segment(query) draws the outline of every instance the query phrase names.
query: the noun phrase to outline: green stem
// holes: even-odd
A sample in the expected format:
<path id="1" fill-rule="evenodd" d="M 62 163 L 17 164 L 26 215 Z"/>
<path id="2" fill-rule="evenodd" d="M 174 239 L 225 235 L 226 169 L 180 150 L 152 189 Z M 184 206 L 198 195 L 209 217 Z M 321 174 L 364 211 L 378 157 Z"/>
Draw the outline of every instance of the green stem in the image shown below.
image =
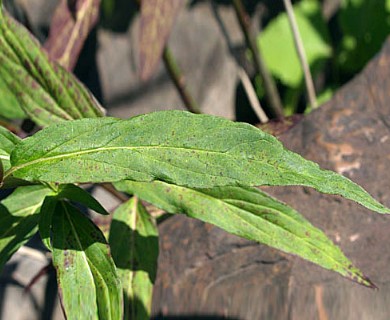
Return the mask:
<path id="1" fill-rule="evenodd" d="M 252 55 L 254 65 L 256 72 L 263 80 L 266 92 L 266 98 L 270 107 L 273 116 L 279 119 L 283 119 L 284 115 L 283 108 L 279 94 L 277 90 L 276 85 L 267 68 L 261 56 L 260 52 L 257 47 L 256 41 L 254 36 L 250 29 L 250 19 L 245 9 L 241 0 L 232 0 L 236 15 L 240 25 L 245 37 L 246 44 Z"/>
<path id="2" fill-rule="evenodd" d="M 163 52 L 163 60 L 166 68 L 177 90 L 187 109 L 192 112 L 198 114 L 202 113 L 197 103 L 190 93 L 186 85 L 185 78 L 172 53 L 168 46 L 166 46 Z"/>

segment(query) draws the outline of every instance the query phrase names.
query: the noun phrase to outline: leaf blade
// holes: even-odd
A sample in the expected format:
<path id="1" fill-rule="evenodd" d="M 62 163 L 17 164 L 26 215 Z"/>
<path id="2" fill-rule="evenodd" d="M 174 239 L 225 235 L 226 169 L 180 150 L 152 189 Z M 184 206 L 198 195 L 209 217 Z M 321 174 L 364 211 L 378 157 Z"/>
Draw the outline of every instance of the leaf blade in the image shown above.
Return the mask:
<path id="1" fill-rule="evenodd" d="M 53 238 L 53 263 L 56 268 L 62 301 L 68 318 L 74 319 L 78 318 L 87 319 L 122 319 L 122 296 L 121 287 L 114 264 L 110 256 L 109 249 L 104 237 L 100 230 L 87 218 L 75 208 L 66 202 L 61 201 L 57 203 L 52 222 Z"/>
<path id="2" fill-rule="evenodd" d="M 19 103 L 17 99 L 12 92 L 10 92 L 7 85 L 1 77 L 0 78 L 0 100 L 1 102 L 0 115 L 8 119 L 21 119 L 25 118 L 25 114 L 19 105 Z"/>
<path id="3" fill-rule="evenodd" d="M 37 230 L 37 226 L 39 217 L 38 213 L 45 197 L 52 191 L 44 186 L 27 186 L 18 188 L 9 196 L 0 202 L 0 223 L 1 227 L 0 234 L 0 270 L 11 256 L 23 245 L 24 245 Z"/>
<path id="4" fill-rule="evenodd" d="M 151 183 L 124 181 L 115 184 L 119 190 L 135 194 L 141 198 L 171 213 L 183 213 L 189 216 L 215 225 L 233 234 L 268 245 L 288 253 L 297 255 L 322 267 L 336 272 L 349 279 L 370 287 L 374 286 L 369 279 L 346 258 L 340 249 L 331 242 L 322 231 L 312 226 L 306 219 L 293 209 L 269 196 L 257 189 L 248 187 L 224 187 L 209 189 L 191 189 L 157 181 Z"/>
<path id="5" fill-rule="evenodd" d="M 11 167 L 10 162 L 10 155 L 15 146 L 22 140 L 19 138 L 4 127 L 0 126 L 0 158 L 2 162 L 4 171 L 8 170 Z"/>
<path id="6" fill-rule="evenodd" d="M 112 118 L 86 119 L 65 122 L 45 129 L 19 143 L 11 155 L 12 168 L 6 172 L 5 179 L 11 176 L 29 181 L 38 181 L 64 183 L 87 182 L 110 182 L 124 180 L 149 181 L 160 180 L 190 187 L 201 188 L 229 185 L 299 185 L 312 187 L 321 192 L 341 195 L 370 209 L 382 213 L 389 213 L 390 210 L 371 197 L 365 190 L 348 179 L 334 172 L 323 170 L 317 165 L 288 150 L 274 137 L 248 124 L 232 122 L 222 118 L 206 115 L 197 115 L 174 110 L 153 113 L 124 120 Z"/>
<path id="7" fill-rule="evenodd" d="M 74 201 L 87 207 L 88 208 L 93 210 L 103 215 L 110 215 L 97 200 L 89 193 L 85 190 L 75 185 L 68 184 L 60 186 L 60 190 L 58 195 L 58 199 L 66 199 Z"/>
<path id="8" fill-rule="evenodd" d="M 152 292 L 157 270 L 158 244 L 158 233 L 156 225 L 140 201 L 134 197 L 116 209 L 113 216 L 113 220 L 111 224 L 109 240 L 113 258 L 116 264 L 120 278 L 121 278 L 124 291 L 124 313 L 125 319 L 130 319 L 145 320 L 150 319 L 152 302 Z"/>
<path id="9" fill-rule="evenodd" d="M 45 126 L 65 120 L 77 119 L 85 117 L 98 117 L 104 115 L 103 109 L 96 100 L 78 80 L 59 65 L 51 61 L 35 39 L 26 29 L 7 14 L 1 10 L 0 19 L 0 75 L 13 95 L 18 99 L 20 105 L 27 115 L 40 125 Z"/>

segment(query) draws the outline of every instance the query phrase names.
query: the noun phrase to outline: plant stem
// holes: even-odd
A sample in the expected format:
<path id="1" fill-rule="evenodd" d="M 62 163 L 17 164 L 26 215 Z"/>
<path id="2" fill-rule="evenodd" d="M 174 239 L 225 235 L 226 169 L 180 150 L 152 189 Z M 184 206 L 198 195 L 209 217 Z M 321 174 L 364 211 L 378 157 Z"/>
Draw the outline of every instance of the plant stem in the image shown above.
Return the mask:
<path id="1" fill-rule="evenodd" d="M 252 82 L 244 69 L 240 64 L 237 58 L 235 60 L 237 67 L 238 71 L 238 75 L 248 98 L 250 104 L 252 108 L 256 114 L 258 118 L 261 123 L 265 123 L 269 120 L 267 116 L 262 108 L 260 103 L 259 98 L 256 93 Z M 225 39 L 230 52 L 233 57 L 235 57 L 234 52 L 233 46 L 232 42 L 221 17 L 218 10 L 218 7 L 214 0 L 212 0 L 210 3 L 215 18 L 218 24 Z"/>
<path id="2" fill-rule="evenodd" d="M 177 90 L 187 109 L 192 112 L 198 114 L 202 113 L 198 105 L 195 100 L 190 93 L 186 85 L 185 77 L 184 76 L 173 55 L 171 51 L 167 45 L 163 52 L 163 60 L 166 68 Z"/>
<path id="3" fill-rule="evenodd" d="M 243 68 L 239 66 L 238 69 L 238 73 L 245 91 L 247 95 L 249 101 L 252 108 L 256 114 L 261 123 L 267 123 L 269 120 L 268 116 L 265 113 L 256 94 L 255 90 L 251 82 L 249 77 Z"/>
<path id="4" fill-rule="evenodd" d="M 256 41 L 254 36 L 250 29 L 250 19 L 245 9 L 241 0 L 232 0 L 233 4 L 239 23 L 244 34 L 247 46 L 250 51 L 252 55 L 255 69 L 257 74 L 259 74 L 263 80 L 266 92 L 266 97 L 271 109 L 271 111 L 276 118 L 282 119 L 284 115 L 283 109 L 280 97 L 275 84 L 261 56 L 260 52 L 257 47 Z"/>
<path id="5" fill-rule="evenodd" d="M 317 108 L 317 100 L 312 77 L 308 63 L 303 45 L 302 39 L 300 35 L 298 27 L 291 2 L 291 0 L 283 0 L 286 10 L 289 21 L 293 34 L 294 41 L 299 58 L 304 74 L 306 88 L 310 104 L 313 108 Z"/>

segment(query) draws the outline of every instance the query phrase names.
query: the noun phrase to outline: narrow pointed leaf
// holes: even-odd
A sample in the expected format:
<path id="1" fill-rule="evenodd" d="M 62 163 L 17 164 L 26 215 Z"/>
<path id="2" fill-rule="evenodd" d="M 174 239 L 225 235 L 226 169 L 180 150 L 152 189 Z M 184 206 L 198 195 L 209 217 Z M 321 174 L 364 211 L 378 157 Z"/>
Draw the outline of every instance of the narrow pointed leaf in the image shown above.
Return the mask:
<path id="1" fill-rule="evenodd" d="M 18 144 L 21 140 L 16 136 L 4 127 L 0 126 L 0 159 L 3 165 L 4 170 L 8 170 L 10 167 L 10 155 L 16 144 Z"/>
<path id="2" fill-rule="evenodd" d="M 39 218 L 39 233 L 42 241 L 48 250 L 52 251 L 51 236 L 51 232 L 52 218 L 56 208 L 58 201 L 57 195 L 46 196 L 41 207 Z"/>
<path id="3" fill-rule="evenodd" d="M 45 129 L 19 143 L 11 155 L 12 168 L 5 173 L 4 180 L 11 176 L 29 181 L 39 181 L 63 183 L 88 182 L 112 182 L 126 179 L 140 181 L 160 180 L 184 186 L 200 188 L 229 185 L 300 185 L 312 187 L 323 193 L 342 195 L 380 213 L 389 213 L 390 211 L 374 199 L 362 188 L 348 179 L 334 172 L 321 170 L 318 165 L 288 150 L 274 137 L 248 124 L 232 122 L 222 118 L 206 115 L 195 115 L 187 112 L 175 111 L 164 111 L 136 117 L 128 120 L 121 120 L 113 118 L 87 119 L 65 122 Z"/>
<path id="4" fill-rule="evenodd" d="M 26 114 L 40 125 L 44 126 L 65 120 L 103 116 L 103 110 L 98 103 L 84 86 L 70 73 L 54 62 L 50 61 L 46 54 L 41 48 L 39 44 L 27 30 L 3 11 L 0 9 L 0 76 L 11 92 L 15 95 Z"/>
<path id="5" fill-rule="evenodd" d="M 114 263 L 111 258 L 108 245 L 102 233 L 92 222 L 73 206 L 66 202 L 62 201 L 57 203 L 52 221 L 53 243 L 53 263 L 56 269 L 59 288 L 63 306 L 68 319 L 96 319 L 121 320 L 123 315 L 122 292 L 120 281 L 117 275 Z"/>
<path id="6" fill-rule="evenodd" d="M 139 44 L 140 48 L 140 77 L 145 81 L 151 77 L 157 68 L 161 58 L 163 50 L 165 46 L 172 28 L 177 15 L 180 10 L 184 5 L 186 1 L 176 0 L 166 0 L 162 1 L 156 0 L 141 0 L 140 33 L 140 40 Z"/>
<path id="7" fill-rule="evenodd" d="M 52 250 L 51 237 L 50 239 L 51 233 L 52 218 L 58 203 L 61 200 L 70 200 L 76 202 L 85 206 L 97 212 L 105 215 L 109 214 L 100 204 L 95 198 L 91 196 L 88 192 L 77 186 L 69 184 L 60 186 L 60 187 L 56 195 L 46 197 L 42 205 L 39 222 L 39 230 L 42 241 L 49 250 Z"/>
<path id="8" fill-rule="evenodd" d="M 73 70 L 75 66 L 84 43 L 88 35 L 97 22 L 99 13 L 100 0 L 79 0 L 73 1 L 74 5 L 70 6 L 68 0 L 61 0 L 55 12 L 51 22 L 49 36 L 44 46 L 51 58 L 61 64 L 66 70 Z"/>
<path id="9" fill-rule="evenodd" d="M 215 225 L 231 233 L 248 239 L 257 241 L 291 254 L 297 255 L 322 267 L 339 273 L 345 277 L 366 286 L 374 286 L 344 255 L 341 250 L 330 241 L 323 232 L 311 225 L 306 219 L 293 209 L 269 196 L 255 188 L 232 186 L 209 189 L 191 189 L 157 181 L 152 183 L 124 181 L 115 184 L 119 190 L 135 194 L 141 198 L 171 213 L 183 213 L 189 216 Z"/>
<path id="10" fill-rule="evenodd" d="M 38 214 L 43 201 L 46 195 L 50 194 L 51 190 L 43 186 L 28 186 L 18 188 L 9 196 L 0 202 L 0 270 L 7 261 L 20 247 L 26 243 L 37 230 L 37 227 L 39 216 Z"/>
<path id="11" fill-rule="evenodd" d="M 124 293 L 124 314 L 126 319 L 149 320 L 151 315 L 152 292 L 157 270 L 158 246 L 158 232 L 155 223 L 142 204 L 135 196 L 127 202 L 123 204 L 115 211 L 111 225 L 109 239 L 112 255 L 115 263 L 118 269 L 118 273 L 122 282 Z"/>
<path id="12" fill-rule="evenodd" d="M 0 116 L 1 116 L 8 119 L 21 119 L 26 117 L 25 113 L 24 112 L 20 106 L 18 100 L 13 93 L 9 90 L 7 85 L 2 78 L 1 76 L 0 79 Z"/>
<path id="13" fill-rule="evenodd" d="M 107 215 L 109 214 L 95 198 L 89 193 L 85 190 L 77 186 L 71 184 L 67 184 L 60 187 L 60 191 L 58 195 L 58 199 L 67 199 L 76 202 L 85 206 L 88 208 L 93 210 L 100 214 Z"/>

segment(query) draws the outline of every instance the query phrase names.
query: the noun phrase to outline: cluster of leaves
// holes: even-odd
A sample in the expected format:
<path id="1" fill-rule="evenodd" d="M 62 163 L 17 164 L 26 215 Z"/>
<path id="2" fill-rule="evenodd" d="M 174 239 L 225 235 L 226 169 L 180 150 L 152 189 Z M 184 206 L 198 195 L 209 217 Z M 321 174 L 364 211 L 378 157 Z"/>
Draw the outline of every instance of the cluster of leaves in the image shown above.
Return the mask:
<path id="1" fill-rule="evenodd" d="M 303 42 L 308 62 L 313 75 L 321 74 L 326 80 L 320 89 L 319 102 L 322 103 L 329 99 L 337 88 L 363 68 L 368 61 L 378 52 L 390 31 L 390 22 L 388 18 L 390 13 L 390 0 L 373 1 L 355 0 L 342 0 L 339 8 L 329 21 L 324 20 L 320 0 L 301 0 L 294 5 L 294 11 Z M 303 91 L 303 74 L 293 41 L 293 36 L 289 24 L 287 14 L 283 12 L 269 22 L 258 37 L 258 46 L 271 73 L 287 89 L 283 99 L 287 115 L 296 112 L 299 98 Z"/>
<path id="2" fill-rule="evenodd" d="M 155 221 L 146 210 L 141 200 L 146 201 L 170 213 L 183 214 L 215 225 L 229 232 L 296 255 L 366 286 L 374 286 L 323 233 L 292 208 L 272 198 L 255 187 L 263 185 L 299 185 L 311 187 L 321 192 L 341 195 L 379 213 L 388 214 L 390 210 L 379 203 L 360 187 L 348 179 L 333 172 L 320 169 L 317 165 L 284 148 L 276 138 L 250 125 L 207 115 L 197 115 L 179 111 L 158 112 L 125 120 L 104 116 L 104 111 L 84 86 L 68 71 L 53 60 L 60 61 L 68 70 L 74 66 L 74 52 L 81 49 L 76 37 L 70 37 L 62 50 L 53 50 L 53 44 L 45 44 L 49 56 L 25 29 L 0 8 L 0 82 L 6 89 L 9 99 L 1 100 L 0 110 L 15 110 L 30 117 L 44 129 L 30 137 L 21 139 L 4 127 L 0 127 L 0 155 L 2 188 L 16 188 L 9 196 L 0 202 L 0 267 L 38 231 L 46 247 L 51 251 L 65 314 L 70 319 L 148 319 L 150 315 L 152 290 L 157 268 L 158 234 Z M 108 237 L 74 204 L 80 204 L 103 215 L 109 214 L 95 199 L 80 186 L 84 183 L 108 183 L 114 183 L 115 189 L 133 196 L 114 211 Z M 95 1 L 79 0 L 71 16 L 77 21 L 69 27 L 72 34 L 87 34 L 95 20 L 85 8 L 96 5 Z"/>

